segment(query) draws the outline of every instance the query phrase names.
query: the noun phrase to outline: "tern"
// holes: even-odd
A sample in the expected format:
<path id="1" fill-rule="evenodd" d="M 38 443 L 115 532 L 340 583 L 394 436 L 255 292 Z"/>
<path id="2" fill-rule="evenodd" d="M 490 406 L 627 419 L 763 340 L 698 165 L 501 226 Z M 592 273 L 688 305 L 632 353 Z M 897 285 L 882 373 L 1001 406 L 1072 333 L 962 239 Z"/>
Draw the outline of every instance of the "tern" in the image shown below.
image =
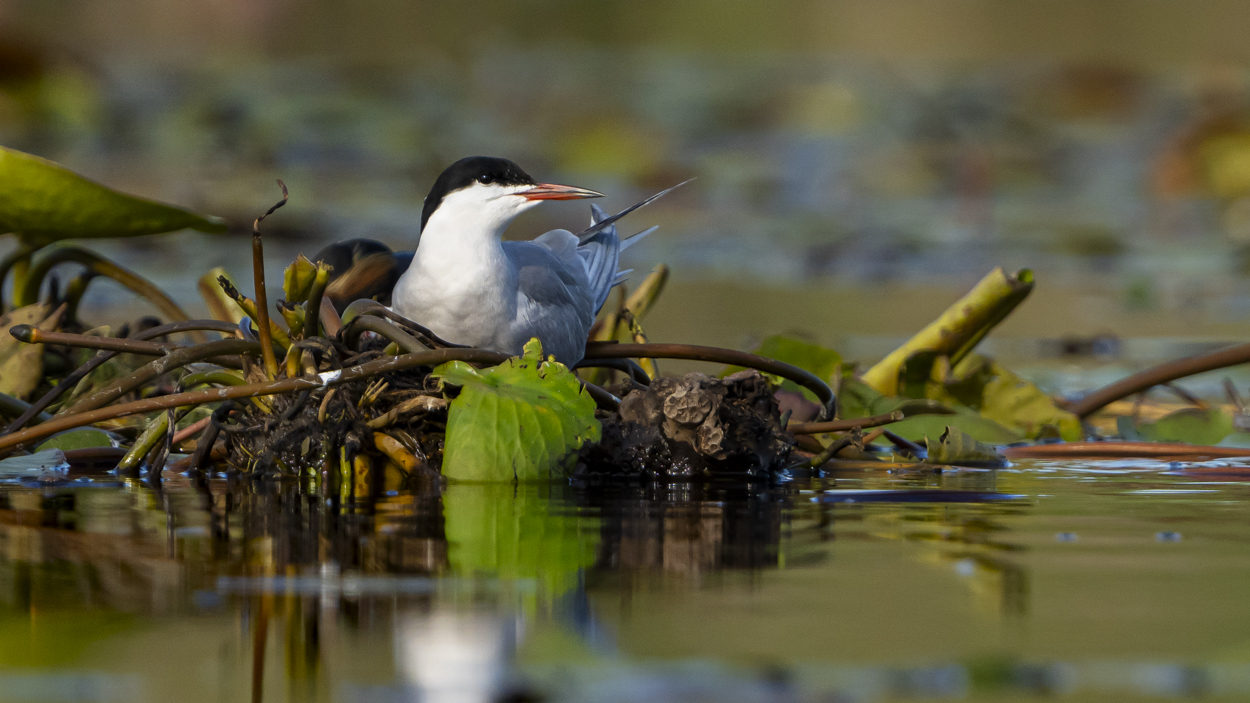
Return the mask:
<path id="1" fill-rule="evenodd" d="M 684 184 L 669 188 L 611 217 L 592 203 L 591 227 L 576 234 L 564 229 L 551 230 L 531 241 L 502 241 L 503 233 L 518 215 L 549 200 L 569 200 L 602 197 L 601 193 L 583 188 L 538 182 L 510 159 L 477 156 L 459 160 L 442 172 L 424 201 L 419 240 L 415 251 L 392 254 L 387 246 L 368 240 L 353 240 L 329 246 L 315 257 L 348 274 L 337 273 L 327 293 L 340 304 L 348 290 L 372 293 L 398 313 L 421 324 L 449 342 L 518 355 L 530 338 L 539 338 L 545 354 L 570 367 L 582 360 L 589 331 L 612 288 L 623 281 L 630 271 L 617 271 L 621 252 L 655 230 L 655 226 L 622 240 L 617 236 L 615 221 Z M 383 266 L 366 266 L 365 262 L 383 262 Z"/>

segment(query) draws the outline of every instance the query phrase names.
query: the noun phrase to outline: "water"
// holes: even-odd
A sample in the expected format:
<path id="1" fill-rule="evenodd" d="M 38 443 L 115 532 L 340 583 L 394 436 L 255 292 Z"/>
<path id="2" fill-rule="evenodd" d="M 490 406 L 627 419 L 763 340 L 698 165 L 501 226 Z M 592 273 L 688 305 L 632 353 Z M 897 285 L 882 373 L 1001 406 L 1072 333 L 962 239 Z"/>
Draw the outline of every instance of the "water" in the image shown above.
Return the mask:
<path id="1" fill-rule="evenodd" d="M 443 495 L 402 493 L 344 511 L 288 487 L 212 482 L 205 492 L 184 481 L 167 481 L 163 491 L 98 478 L 60 485 L 10 484 L 0 487 L 0 701 L 485 701 L 489 700 L 710 701 L 1032 700 L 1064 693 L 1066 700 L 1244 699 L 1250 692 L 1250 521 L 1245 520 L 1250 467 L 1224 462 L 1190 465 L 1149 462 L 1024 462 L 1000 471 L 851 468 L 830 477 L 776 485 L 562 486 L 451 486 Z"/>

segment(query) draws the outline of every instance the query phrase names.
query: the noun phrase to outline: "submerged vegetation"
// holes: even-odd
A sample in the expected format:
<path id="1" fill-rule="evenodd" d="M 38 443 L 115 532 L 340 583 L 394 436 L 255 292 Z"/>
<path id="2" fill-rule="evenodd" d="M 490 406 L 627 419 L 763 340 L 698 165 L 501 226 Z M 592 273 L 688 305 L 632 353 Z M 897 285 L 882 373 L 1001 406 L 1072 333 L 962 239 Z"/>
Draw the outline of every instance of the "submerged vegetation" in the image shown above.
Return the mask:
<path id="1" fill-rule="evenodd" d="M 253 298 L 222 270 L 208 271 L 198 286 L 214 319 L 191 320 L 174 300 L 134 273 L 64 239 L 151 234 L 190 227 L 215 232 L 225 227 L 214 218 L 112 191 L 42 159 L 6 149 L 0 151 L 0 228 L 15 234 L 19 245 L 0 265 L 0 281 L 12 280 L 0 346 L 0 413 L 6 417 L 0 452 L 31 454 L 6 460 L 10 470 L 43 472 L 67 462 L 115 462 L 118 473 L 159 482 L 164 471 L 187 471 L 201 478 L 218 469 L 258 477 L 286 477 L 344 501 L 442 480 L 491 482 L 626 476 L 768 478 L 783 472 L 815 471 L 838 460 L 992 466 L 1045 447 L 1001 447 L 1029 442 L 1061 442 L 1065 452 L 1108 451 L 1081 441 L 1099 434 L 1088 418 L 1112 402 L 1180 377 L 1250 360 L 1247 345 L 1150 369 L 1071 403 L 1059 402 L 994 360 L 976 353 L 977 344 L 1033 292 L 1033 274 L 996 269 L 931 324 L 875 365 L 862 370 L 834 351 L 781 335 L 767 339 L 753 352 L 649 341 L 641 323 L 663 290 L 669 271 L 661 265 L 629 294 L 623 287 L 592 332 L 584 360 L 573 370 L 545 357 L 537 339 L 518 357 L 456 345 L 371 300 L 355 301 L 339 315 L 327 294 L 331 268 L 301 257 L 286 268 L 282 300 L 267 301 L 261 222 L 285 203 L 287 195 L 253 224 Z M 1231 389 L 1234 413 L 1200 403 L 1149 423 L 1120 416 L 1115 429 L 1122 439 L 1215 444 L 1244 424 L 1241 401 Z M 79 320 L 79 303 L 95 277 L 111 277 L 154 304 L 165 319 L 144 318 L 115 330 Z M 670 357 L 720 364 L 720 378 L 697 373 L 663 378 L 656 362 Z M 1238 450 L 1171 446 L 1165 455 L 1227 455 Z M 52 269 L 70 261 L 86 268 L 62 287 Z"/>

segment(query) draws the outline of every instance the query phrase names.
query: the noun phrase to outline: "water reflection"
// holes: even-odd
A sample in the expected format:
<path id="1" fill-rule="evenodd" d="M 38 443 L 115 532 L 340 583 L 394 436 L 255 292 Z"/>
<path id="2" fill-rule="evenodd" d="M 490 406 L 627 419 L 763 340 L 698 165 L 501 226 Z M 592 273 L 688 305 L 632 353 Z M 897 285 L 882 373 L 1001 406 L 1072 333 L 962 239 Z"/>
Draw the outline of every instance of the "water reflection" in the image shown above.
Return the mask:
<path id="1" fill-rule="evenodd" d="M 114 483 L 0 487 L 0 683 L 3 700 L 501 700 L 684 700 L 696 695 L 723 700 L 869 700 L 1010 690 L 1022 693 L 1129 689 L 1169 695 L 1237 690 L 1245 670 L 1164 656 L 1147 668 L 1139 655 L 1107 663 L 1114 650 L 1092 657 L 1070 633 L 1083 627 L 1097 590 L 1072 599 L 1054 576 L 1075 570 L 1111 590 L 1132 584 L 1141 604 L 1169 602 L 1212 639 L 1221 633 L 1217 615 L 1234 623 L 1248 615 L 1235 594 L 1250 574 L 1212 546 L 1211 529 L 1219 533 L 1226 549 L 1249 537 L 1246 529 L 1204 528 L 1203 512 L 1244 497 L 1241 484 L 1221 483 L 1217 494 L 1140 493 L 1189 487 L 1188 476 L 1155 472 L 1106 479 L 1095 489 L 1079 471 L 1059 483 L 1053 468 L 1024 472 L 863 469 L 782 485 L 454 485 L 441 492 L 391 494 L 372 504 L 346 505 L 275 484 L 166 485 L 163 491 Z M 1122 644 L 1146 633 L 1162 642 L 1176 621 L 1138 608 L 1130 618 L 1102 604 L 1103 623 Z M 1183 602 L 1165 575 L 1178 559 L 1231 566 Z M 1109 481 L 1137 514 L 1112 519 L 1099 500 Z M 1136 566 L 1102 571 L 1087 561 L 1113 537 L 1116 557 Z M 1186 519 L 1185 541 L 1160 542 L 1154 535 Z M 1052 536 L 1066 529 L 1082 534 L 1080 542 L 1057 543 Z M 1061 488 L 1070 491 L 1059 510 L 1046 507 Z M 1157 574 L 1144 587 L 1134 570 Z"/>

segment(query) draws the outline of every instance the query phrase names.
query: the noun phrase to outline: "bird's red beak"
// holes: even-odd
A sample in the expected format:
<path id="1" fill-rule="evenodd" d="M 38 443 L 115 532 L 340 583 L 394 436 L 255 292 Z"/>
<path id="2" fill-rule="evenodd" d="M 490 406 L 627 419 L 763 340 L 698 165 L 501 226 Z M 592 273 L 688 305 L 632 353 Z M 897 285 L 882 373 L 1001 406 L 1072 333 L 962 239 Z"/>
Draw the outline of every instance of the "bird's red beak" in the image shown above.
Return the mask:
<path id="1" fill-rule="evenodd" d="M 586 189 L 571 186 L 552 184 L 538 184 L 528 189 L 515 193 L 530 200 L 567 200 L 604 197 L 601 193 Z"/>

